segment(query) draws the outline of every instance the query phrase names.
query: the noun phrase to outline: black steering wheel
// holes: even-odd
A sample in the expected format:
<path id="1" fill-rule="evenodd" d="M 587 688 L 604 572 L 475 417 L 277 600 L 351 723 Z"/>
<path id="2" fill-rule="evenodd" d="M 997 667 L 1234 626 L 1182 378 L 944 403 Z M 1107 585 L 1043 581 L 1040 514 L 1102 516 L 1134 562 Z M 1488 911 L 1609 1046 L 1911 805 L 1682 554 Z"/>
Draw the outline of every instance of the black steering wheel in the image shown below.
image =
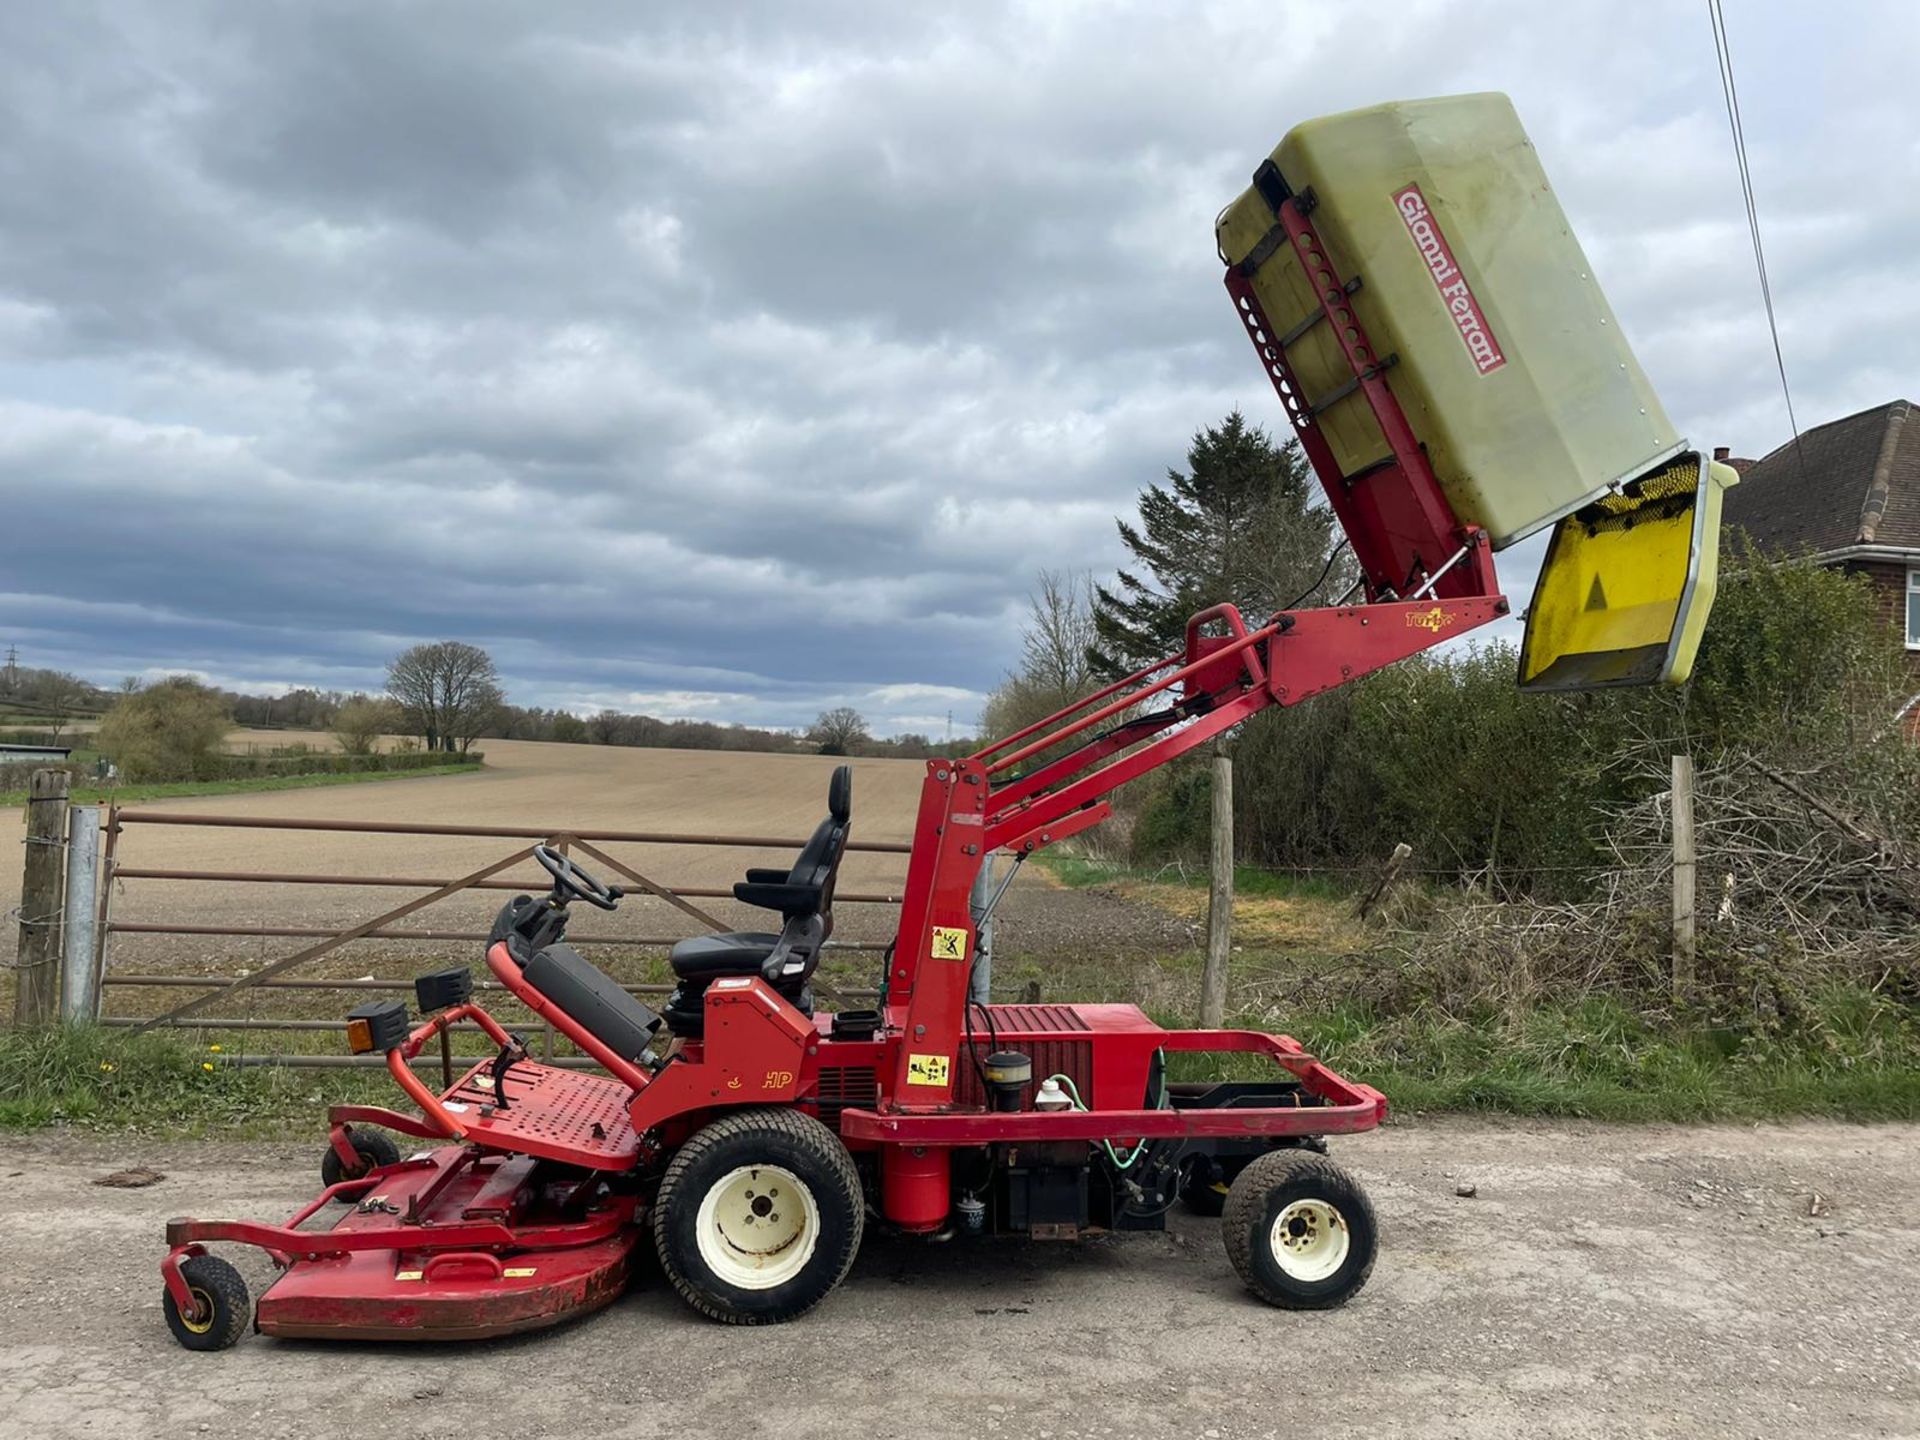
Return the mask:
<path id="1" fill-rule="evenodd" d="M 620 888 L 603 884 L 562 853 L 550 846 L 542 844 L 534 847 L 534 857 L 553 879 L 556 897 L 562 901 L 583 900 L 601 909 L 612 911 L 624 894 Z"/>

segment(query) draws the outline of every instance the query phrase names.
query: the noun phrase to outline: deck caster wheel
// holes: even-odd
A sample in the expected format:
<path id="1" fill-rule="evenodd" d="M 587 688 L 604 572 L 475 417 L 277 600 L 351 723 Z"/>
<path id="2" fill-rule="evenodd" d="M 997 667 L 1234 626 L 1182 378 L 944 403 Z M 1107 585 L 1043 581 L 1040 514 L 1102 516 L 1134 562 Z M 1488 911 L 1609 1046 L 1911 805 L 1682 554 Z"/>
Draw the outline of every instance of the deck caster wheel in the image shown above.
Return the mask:
<path id="1" fill-rule="evenodd" d="M 695 1134 L 674 1156 L 664 1175 L 652 1215 L 653 1239 L 662 1270 L 682 1299 L 706 1316 L 731 1324 L 766 1324 L 795 1318 L 816 1306 L 845 1276 L 858 1249 L 864 1225 L 864 1201 L 856 1167 L 841 1140 L 817 1120 L 791 1109 L 757 1108 L 726 1115 Z"/>
<path id="2" fill-rule="evenodd" d="M 401 1157 L 397 1144 L 388 1134 L 377 1130 L 355 1129 L 350 1132 L 352 1146 L 363 1162 L 358 1167 L 350 1170 L 330 1145 L 323 1155 L 320 1168 L 323 1185 L 329 1187 L 347 1180 L 358 1179 L 374 1169 L 398 1163 Z"/>
<path id="3" fill-rule="evenodd" d="M 1337 1164 L 1308 1150 L 1275 1150 L 1252 1161 L 1232 1183 L 1224 1208 L 1222 1234 L 1230 1263 L 1251 1292 L 1267 1303 L 1287 1309 L 1315 1309 L 1336 1307 L 1358 1291 L 1369 1278 L 1376 1258 L 1377 1234 L 1372 1208 L 1360 1185 Z"/>
<path id="4" fill-rule="evenodd" d="M 163 1290 L 163 1307 L 168 1327 L 178 1343 L 189 1350 L 214 1351 L 229 1348 L 240 1339 L 252 1315 L 250 1295 L 244 1280 L 234 1266 L 219 1257 L 204 1254 L 191 1256 L 180 1264 L 180 1273 L 198 1307 L 193 1315 L 183 1313 L 169 1291 Z"/>

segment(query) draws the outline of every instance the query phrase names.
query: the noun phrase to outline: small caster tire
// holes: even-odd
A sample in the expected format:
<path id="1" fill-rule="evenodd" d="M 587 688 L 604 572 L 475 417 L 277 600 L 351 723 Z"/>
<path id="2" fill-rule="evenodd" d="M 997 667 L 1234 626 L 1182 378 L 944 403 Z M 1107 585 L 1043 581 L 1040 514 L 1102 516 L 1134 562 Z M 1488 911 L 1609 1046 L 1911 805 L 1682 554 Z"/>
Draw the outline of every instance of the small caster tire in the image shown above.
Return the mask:
<path id="1" fill-rule="evenodd" d="M 244 1279 L 230 1263 L 213 1255 L 194 1255 L 181 1262 L 180 1273 L 199 1308 L 198 1315 L 183 1314 L 170 1291 L 163 1290 L 163 1308 L 168 1326 L 177 1343 L 190 1350 L 206 1352 L 228 1349 L 240 1339 L 253 1316 L 250 1295 Z"/>
<path id="2" fill-rule="evenodd" d="M 1372 1207 L 1359 1183 L 1337 1164 L 1309 1150 L 1281 1149 L 1256 1158 L 1233 1180 L 1222 1216 L 1222 1237 L 1231 1265 L 1249 1290 L 1266 1303 L 1286 1309 L 1321 1309 L 1339 1306 L 1363 1287 L 1372 1272 L 1377 1252 L 1377 1229 Z"/>
<path id="3" fill-rule="evenodd" d="M 350 1171 L 330 1144 L 322 1158 L 320 1169 L 323 1185 L 329 1187 L 348 1180 L 359 1179 L 375 1169 L 399 1163 L 401 1157 L 397 1144 L 389 1135 L 379 1130 L 355 1129 L 350 1132 L 352 1146 L 362 1160 L 362 1165 Z"/>

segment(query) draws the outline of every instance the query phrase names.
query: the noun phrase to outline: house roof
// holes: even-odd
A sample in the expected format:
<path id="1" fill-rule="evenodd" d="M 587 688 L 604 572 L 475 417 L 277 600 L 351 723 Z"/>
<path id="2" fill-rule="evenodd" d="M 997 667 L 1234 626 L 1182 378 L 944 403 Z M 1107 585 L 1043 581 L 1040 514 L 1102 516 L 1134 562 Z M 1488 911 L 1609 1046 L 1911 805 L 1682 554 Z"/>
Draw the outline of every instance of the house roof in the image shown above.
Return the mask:
<path id="1" fill-rule="evenodd" d="M 1912 419 L 1913 402 L 1901 399 L 1810 429 L 1750 466 L 1724 500 L 1724 523 L 1747 531 L 1757 543 L 1772 548 L 1827 552 L 1861 544 L 1920 551 L 1920 419 Z"/>

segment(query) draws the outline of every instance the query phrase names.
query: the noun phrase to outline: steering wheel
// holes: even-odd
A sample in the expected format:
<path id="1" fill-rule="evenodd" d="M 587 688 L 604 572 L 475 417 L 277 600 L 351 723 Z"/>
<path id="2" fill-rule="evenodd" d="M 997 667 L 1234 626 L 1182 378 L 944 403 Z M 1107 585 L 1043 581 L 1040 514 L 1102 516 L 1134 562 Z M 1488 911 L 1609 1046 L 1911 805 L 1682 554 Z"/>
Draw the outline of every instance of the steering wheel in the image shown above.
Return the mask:
<path id="1" fill-rule="evenodd" d="M 624 893 L 620 888 L 603 884 L 562 853 L 550 846 L 542 844 L 534 847 L 534 857 L 553 879 L 556 895 L 564 901 L 583 900 L 603 910 L 613 911 Z"/>

